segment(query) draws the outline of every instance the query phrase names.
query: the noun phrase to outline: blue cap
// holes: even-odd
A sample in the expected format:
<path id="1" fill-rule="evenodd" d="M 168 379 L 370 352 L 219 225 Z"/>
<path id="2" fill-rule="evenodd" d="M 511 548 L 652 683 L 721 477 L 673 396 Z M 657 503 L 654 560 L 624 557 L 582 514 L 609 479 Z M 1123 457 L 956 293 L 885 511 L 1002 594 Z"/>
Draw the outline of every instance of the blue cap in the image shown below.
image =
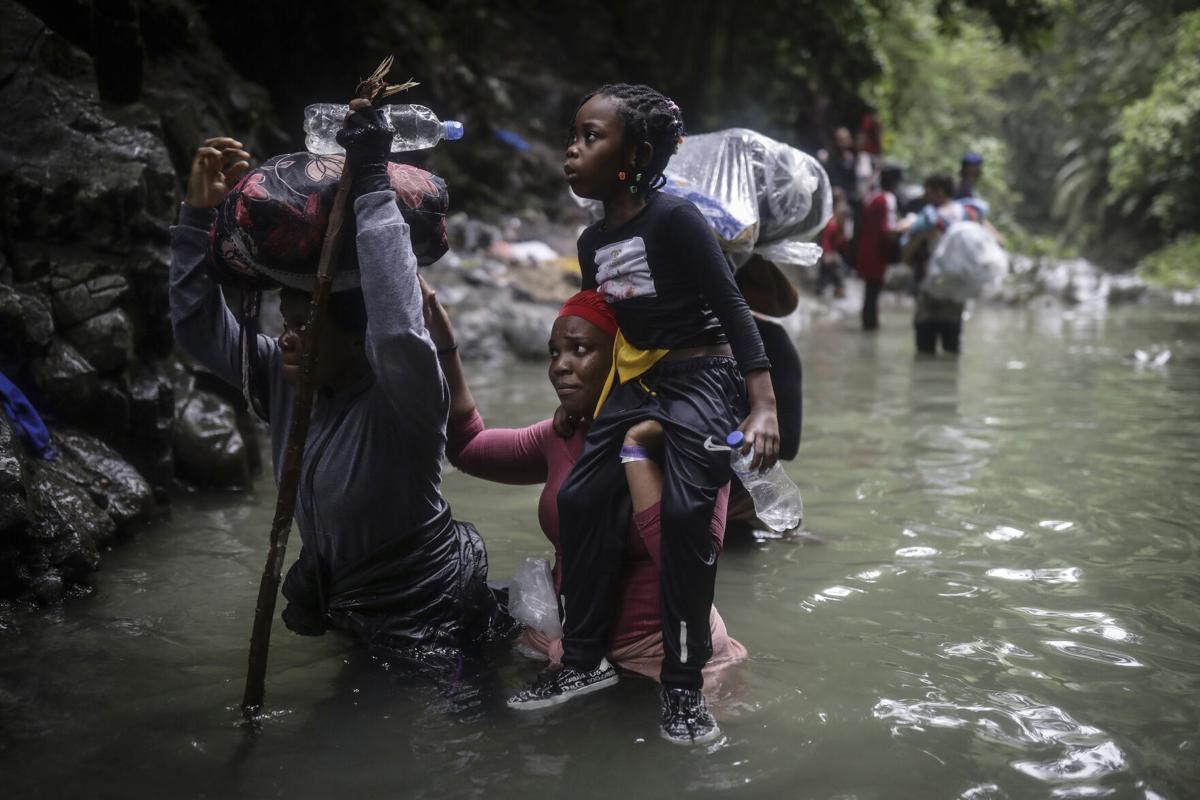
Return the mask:
<path id="1" fill-rule="evenodd" d="M 726 436 L 726 445 L 733 448 L 740 447 L 744 442 L 745 438 L 743 432 L 736 430 Z"/>
<path id="2" fill-rule="evenodd" d="M 982 165 L 984 161 L 983 155 L 973 152 L 967 152 L 962 158 L 962 165 Z"/>
<path id="3" fill-rule="evenodd" d="M 464 134 L 464 127 L 462 123 L 454 120 L 448 120 L 443 123 L 444 134 L 444 138 L 449 141 L 458 140 L 462 138 Z"/>

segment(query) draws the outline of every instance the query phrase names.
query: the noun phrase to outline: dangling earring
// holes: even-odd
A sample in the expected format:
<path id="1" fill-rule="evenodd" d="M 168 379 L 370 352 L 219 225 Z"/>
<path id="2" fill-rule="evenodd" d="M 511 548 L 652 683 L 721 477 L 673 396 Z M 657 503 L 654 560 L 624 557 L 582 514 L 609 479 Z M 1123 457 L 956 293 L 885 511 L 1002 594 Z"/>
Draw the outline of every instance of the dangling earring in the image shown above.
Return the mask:
<path id="1" fill-rule="evenodd" d="M 634 183 L 629 187 L 631 194 L 638 194 L 638 188 L 637 183 L 641 182 L 642 173 L 637 173 L 634 179 Z"/>

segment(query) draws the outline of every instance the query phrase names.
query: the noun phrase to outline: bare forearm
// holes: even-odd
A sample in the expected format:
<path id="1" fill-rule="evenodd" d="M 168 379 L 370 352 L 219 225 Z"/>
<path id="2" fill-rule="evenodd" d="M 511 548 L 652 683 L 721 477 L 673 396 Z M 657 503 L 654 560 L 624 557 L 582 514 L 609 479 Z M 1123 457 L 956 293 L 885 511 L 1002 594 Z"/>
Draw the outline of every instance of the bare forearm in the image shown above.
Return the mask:
<path id="1" fill-rule="evenodd" d="M 769 410 L 773 415 L 776 411 L 776 400 L 769 370 L 763 369 L 751 371 L 745 374 L 745 382 L 751 411 L 758 410 Z"/>
<path id="2" fill-rule="evenodd" d="M 446 348 L 438 348 L 438 358 L 447 382 L 450 394 L 450 403 L 449 416 L 451 421 L 461 420 L 469 417 L 475 413 L 477 406 L 466 379 L 463 365 L 456 345 Z"/>

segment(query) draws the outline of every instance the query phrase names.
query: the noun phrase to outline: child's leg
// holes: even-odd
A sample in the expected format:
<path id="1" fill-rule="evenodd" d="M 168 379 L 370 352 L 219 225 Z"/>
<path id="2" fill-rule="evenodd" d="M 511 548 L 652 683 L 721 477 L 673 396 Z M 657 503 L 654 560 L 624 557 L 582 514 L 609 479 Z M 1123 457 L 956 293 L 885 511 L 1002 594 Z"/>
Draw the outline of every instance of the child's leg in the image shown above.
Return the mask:
<path id="1" fill-rule="evenodd" d="M 583 453 L 559 491 L 558 502 L 564 607 L 563 663 L 582 670 L 593 669 L 605 655 L 610 627 L 617 609 L 617 593 L 632 511 L 625 475 L 618 455 L 626 429 L 646 415 L 646 409 L 636 407 L 622 409 L 621 397 L 629 387 L 616 387 L 598 418 L 592 424 Z"/>
<path id="2" fill-rule="evenodd" d="M 732 359 L 719 361 L 689 372 L 683 366 L 677 374 L 665 376 L 656 388 L 664 414 L 664 480 L 661 513 L 661 586 L 664 659 L 661 677 L 664 688 L 701 689 L 703 681 L 701 670 L 712 654 L 709 615 L 713 600 L 718 553 L 710 529 L 718 492 L 731 476 L 728 452 L 706 450 L 704 441 L 710 436 L 719 442 L 740 422 L 742 383 Z"/>
<path id="3" fill-rule="evenodd" d="M 646 420 L 631 427 L 625 435 L 621 458 L 635 514 L 640 513 L 661 502 L 663 486 L 662 471 L 653 458 L 659 455 L 662 447 L 663 431 L 662 425 L 655 420 Z"/>
<path id="4" fill-rule="evenodd" d="M 703 681 L 701 670 L 712 654 L 711 633 L 708 622 L 715 588 L 717 552 L 710 534 L 710 525 L 718 491 L 728 477 L 728 459 L 725 453 L 711 453 L 702 449 L 705 437 L 685 428 L 672 426 L 665 442 L 665 478 L 662 495 L 661 524 L 661 586 L 664 657 L 661 680 L 665 688 L 701 689 Z"/>

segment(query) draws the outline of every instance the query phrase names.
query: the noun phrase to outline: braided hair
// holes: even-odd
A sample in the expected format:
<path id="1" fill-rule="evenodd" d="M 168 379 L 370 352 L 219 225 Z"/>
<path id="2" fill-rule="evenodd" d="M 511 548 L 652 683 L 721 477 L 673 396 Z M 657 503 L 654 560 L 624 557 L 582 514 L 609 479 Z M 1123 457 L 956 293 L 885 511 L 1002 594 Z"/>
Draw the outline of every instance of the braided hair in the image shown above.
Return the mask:
<path id="1" fill-rule="evenodd" d="M 670 159 L 683 141 L 684 127 L 680 107 L 669 98 L 649 86 L 630 84 L 608 84 L 584 96 L 575 112 L 595 96 L 609 97 L 616 101 L 625 126 L 625 144 L 649 144 L 652 148 L 650 163 L 640 166 L 640 170 L 628 181 L 642 193 L 659 189 L 666 181 L 663 174 Z"/>

